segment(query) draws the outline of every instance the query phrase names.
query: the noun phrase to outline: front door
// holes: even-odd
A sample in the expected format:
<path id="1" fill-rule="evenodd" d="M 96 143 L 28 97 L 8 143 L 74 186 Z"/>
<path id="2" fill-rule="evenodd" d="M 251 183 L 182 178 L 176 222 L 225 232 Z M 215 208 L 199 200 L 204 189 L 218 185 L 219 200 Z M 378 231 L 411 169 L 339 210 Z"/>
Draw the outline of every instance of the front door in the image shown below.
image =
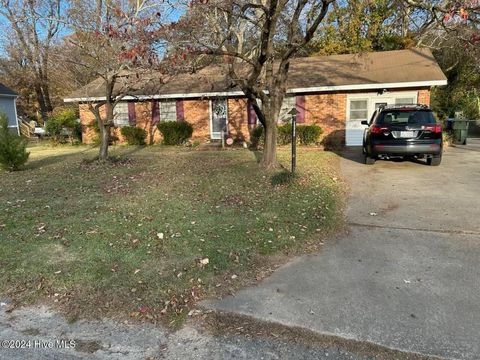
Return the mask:
<path id="1" fill-rule="evenodd" d="M 221 131 L 227 131 L 228 117 L 228 112 L 227 99 L 212 99 L 211 102 L 211 124 L 210 128 L 211 132 L 211 139 L 221 139 Z"/>

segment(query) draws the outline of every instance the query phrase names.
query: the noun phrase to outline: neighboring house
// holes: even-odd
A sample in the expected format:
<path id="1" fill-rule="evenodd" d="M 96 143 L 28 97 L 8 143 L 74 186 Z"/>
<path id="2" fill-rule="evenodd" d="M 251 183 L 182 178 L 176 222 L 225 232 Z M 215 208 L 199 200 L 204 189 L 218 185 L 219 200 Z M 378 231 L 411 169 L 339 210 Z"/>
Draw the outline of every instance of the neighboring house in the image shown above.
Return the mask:
<path id="1" fill-rule="evenodd" d="M 8 126 L 10 129 L 18 134 L 20 134 L 17 116 L 16 103 L 16 99 L 19 95 L 17 93 L 0 83 L 0 112 L 4 113 L 7 117 L 8 121 Z"/>
<path id="2" fill-rule="evenodd" d="M 377 107 L 384 104 L 420 103 L 430 105 L 430 87 L 448 84 L 446 78 L 429 49 L 413 49 L 360 54 L 299 58 L 292 60 L 289 74 L 288 89 L 281 113 L 281 121 L 290 121 L 288 113 L 294 107 L 298 110 L 297 120 L 298 124 L 317 124 L 323 128 L 325 137 L 336 138 L 348 145 L 361 145 L 364 128 L 360 121 L 369 119 Z M 117 106 L 115 112 L 115 132 L 120 138 L 118 128 L 134 124 L 147 130 L 148 136 L 156 141 L 160 139 L 154 125 L 160 121 L 189 121 L 194 127 L 193 139 L 204 141 L 220 139 L 222 128 L 227 127 L 230 136 L 240 140 L 249 140 L 249 130 L 257 124 L 255 113 L 243 94 L 228 77 L 225 70 L 219 66 L 210 66 L 194 74 L 181 74 L 165 82 L 158 77 L 140 78 L 138 89 L 127 96 Z M 84 142 L 89 143 L 96 134 L 91 126 L 94 119 L 85 102 L 92 101 L 102 101 L 102 80 L 96 80 L 68 97 L 64 102 L 78 102 L 80 106 L 80 116 L 83 127 Z"/>

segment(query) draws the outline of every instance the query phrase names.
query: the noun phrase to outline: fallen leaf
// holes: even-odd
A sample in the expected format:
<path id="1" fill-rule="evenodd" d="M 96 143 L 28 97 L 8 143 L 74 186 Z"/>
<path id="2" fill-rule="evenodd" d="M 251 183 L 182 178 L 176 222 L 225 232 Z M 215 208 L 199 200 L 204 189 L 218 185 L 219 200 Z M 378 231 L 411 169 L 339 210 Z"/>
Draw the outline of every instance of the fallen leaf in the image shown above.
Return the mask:
<path id="1" fill-rule="evenodd" d="M 191 310 L 190 310 L 188 314 L 189 317 L 190 315 L 190 317 L 198 315 L 202 313 L 201 310 L 195 309 Z"/>

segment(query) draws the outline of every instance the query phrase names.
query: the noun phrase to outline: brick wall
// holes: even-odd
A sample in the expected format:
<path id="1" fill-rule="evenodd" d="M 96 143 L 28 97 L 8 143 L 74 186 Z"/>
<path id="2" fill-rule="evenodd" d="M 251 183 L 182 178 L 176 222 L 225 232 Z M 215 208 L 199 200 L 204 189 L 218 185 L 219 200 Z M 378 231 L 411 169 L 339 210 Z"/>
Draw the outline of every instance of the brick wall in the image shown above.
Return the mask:
<path id="1" fill-rule="evenodd" d="M 193 134 L 192 139 L 199 141 L 206 141 L 210 139 L 210 129 L 209 100 L 184 100 L 184 105 L 185 121 L 189 122 L 193 127 Z"/>
<path id="2" fill-rule="evenodd" d="M 420 104 L 424 104 L 430 106 L 430 90 L 428 89 L 423 89 L 418 91 L 418 101 L 416 101 Z"/>
<path id="3" fill-rule="evenodd" d="M 159 143 L 162 138 L 160 133 L 157 127 L 152 125 L 152 101 L 146 101 L 144 102 L 138 102 L 135 104 L 136 122 L 136 126 L 141 128 L 145 130 L 147 134 L 146 139 L 146 143 L 149 144 Z"/>
<path id="4" fill-rule="evenodd" d="M 323 131 L 322 136 L 322 140 L 331 137 L 335 137 L 338 142 L 342 143 L 344 138 L 346 115 L 347 97 L 347 93 L 328 93 L 324 94 L 314 94 L 305 96 L 305 123 L 309 125 L 315 124 L 321 127 Z"/>
<path id="5" fill-rule="evenodd" d="M 318 124 L 323 130 L 322 139 L 334 138 L 338 141 L 343 141 L 345 130 L 347 99 L 347 93 L 333 93 L 311 94 L 305 96 L 305 124 Z M 192 124 L 194 130 L 192 140 L 204 142 L 210 140 L 210 101 L 204 99 L 184 100 L 184 110 L 185 120 Z M 231 136 L 238 140 L 250 140 L 249 132 L 247 106 L 247 100 L 242 98 L 230 98 L 228 102 L 229 129 Z M 136 102 L 136 116 L 137 126 L 147 130 L 147 143 L 157 143 L 161 141 L 161 135 L 156 127 L 151 125 L 151 113 L 152 105 L 151 101 Z M 87 105 L 81 104 L 80 109 L 80 116 L 84 143 L 90 143 L 96 138 L 96 133 L 90 125 L 95 121 L 93 114 L 89 111 Z M 420 89 L 418 93 L 418 103 L 430 105 L 430 89 Z M 123 141 L 119 128 L 115 128 L 111 131 L 119 138 L 118 143 Z M 413 91 L 409 89 L 404 91 Z"/>
<path id="6" fill-rule="evenodd" d="M 86 144 L 90 144 L 94 142 L 94 141 L 97 136 L 97 134 L 92 127 L 92 126 L 96 121 L 94 116 L 92 112 L 88 109 L 88 105 L 84 104 L 80 104 L 79 109 L 80 119 L 82 127 L 82 142 Z"/>
<path id="7" fill-rule="evenodd" d="M 161 140 L 161 136 L 158 130 L 155 126 L 151 127 L 151 110 L 152 106 L 150 101 L 145 102 L 139 102 L 135 104 L 136 120 L 137 126 L 142 128 L 147 131 L 146 143 L 150 144 L 156 143 Z M 96 121 L 94 116 L 86 104 L 80 104 L 80 119 L 82 126 L 82 142 L 86 144 L 90 144 L 94 142 L 97 137 L 97 134 L 92 126 Z M 112 128 L 111 131 L 112 139 L 116 139 L 115 143 L 123 143 L 124 139 L 120 132 L 120 128 Z M 104 111 L 102 111 L 102 116 L 104 115 Z"/>
<path id="8" fill-rule="evenodd" d="M 247 99 L 237 98 L 228 100 L 228 112 L 229 131 L 231 136 L 235 139 L 241 141 L 249 140 L 250 136 L 248 124 L 248 114 Z"/>

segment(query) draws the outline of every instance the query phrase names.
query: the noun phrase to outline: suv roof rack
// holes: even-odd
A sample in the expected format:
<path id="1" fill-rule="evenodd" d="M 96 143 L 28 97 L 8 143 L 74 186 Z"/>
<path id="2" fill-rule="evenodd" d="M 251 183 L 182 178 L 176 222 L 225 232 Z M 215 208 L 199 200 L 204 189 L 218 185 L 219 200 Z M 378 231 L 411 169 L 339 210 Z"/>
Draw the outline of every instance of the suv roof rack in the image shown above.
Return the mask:
<path id="1" fill-rule="evenodd" d="M 411 104 L 407 104 L 389 105 L 383 105 L 379 106 L 379 109 L 393 109 L 410 108 L 425 109 L 429 109 L 429 107 L 428 106 L 424 104 L 413 103 Z"/>

